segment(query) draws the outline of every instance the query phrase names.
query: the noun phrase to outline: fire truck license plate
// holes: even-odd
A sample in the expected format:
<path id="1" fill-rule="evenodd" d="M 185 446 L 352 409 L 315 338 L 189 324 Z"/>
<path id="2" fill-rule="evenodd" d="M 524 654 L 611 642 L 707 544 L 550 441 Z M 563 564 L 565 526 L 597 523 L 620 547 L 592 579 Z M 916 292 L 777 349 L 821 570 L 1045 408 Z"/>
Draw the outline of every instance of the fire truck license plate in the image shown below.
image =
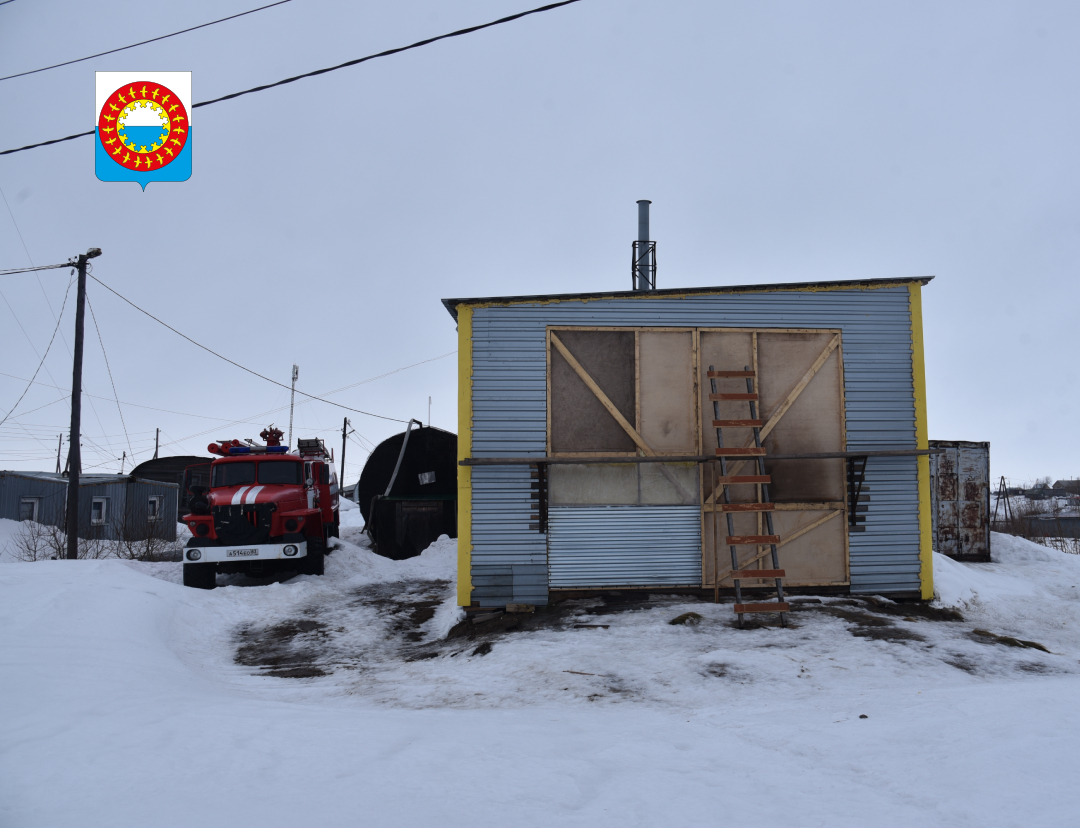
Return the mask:
<path id="1" fill-rule="evenodd" d="M 227 550 L 227 557 L 231 558 L 236 557 L 255 557 L 259 554 L 257 549 L 252 548 L 250 549 L 233 549 Z"/>

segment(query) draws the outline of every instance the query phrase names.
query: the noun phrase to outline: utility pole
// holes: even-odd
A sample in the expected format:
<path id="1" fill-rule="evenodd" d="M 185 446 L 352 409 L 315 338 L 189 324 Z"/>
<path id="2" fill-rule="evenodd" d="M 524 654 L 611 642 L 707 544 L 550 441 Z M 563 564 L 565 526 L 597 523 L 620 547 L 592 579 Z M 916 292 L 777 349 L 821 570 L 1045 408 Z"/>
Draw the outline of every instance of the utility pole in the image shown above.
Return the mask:
<path id="1" fill-rule="evenodd" d="M 293 430 L 293 416 L 295 396 L 295 386 L 298 378 L 299 366 L 293 363 L 292 370 L 292 387 L 290 403 L 290 413 L 289 430 L 287 444 L 290 448 L 293 444 L 292 440 Z"/>
<path id="2" fill-rule="evenodd" d="M 63 435 L 61 434 L 59 435 L 56 467 L 56 472 L 57 474 L 61 473 L 61 453 L 62 449 Z"/>
<path id="3" fill-rule="evenodd" d="M 75 560 L 78 556 L 79 497 L 79 481 L 81 469 L 81 393 L 87 265 L 89 259 L 100 256 L 102 252 L 99 248 L 89 248 L 86 254 L 80 254 L 77 259 L 78 276 L 71 406 L 70 443 L 68 460 L 70 467 L 68 485 L 67 512 L 67 558 Z"/>
<path id="4" fill-rule="evenodd" d="M 347 430 L 350 424 L 348 418 L 344 418 L 342 433 L 342 457 L 340 465 L 341 467 L 339 477 L 339 491 L 344 488 L 345 478 L 345 465 L 346 443 L 348 432 Z"/>
<path id="5" fill-rule="evenodd" d="M 161 429 L 157 428 L 155 438 L 155 450 L 153 459 L 157 461 L 159 454 L 159 442 L 160 430 Z"/>
<path id="6" fill-rule="evenodd" d="M 123 475 L 126 462 L 126 450 L 123 450 L 122 457 L 120 474 Z"/>

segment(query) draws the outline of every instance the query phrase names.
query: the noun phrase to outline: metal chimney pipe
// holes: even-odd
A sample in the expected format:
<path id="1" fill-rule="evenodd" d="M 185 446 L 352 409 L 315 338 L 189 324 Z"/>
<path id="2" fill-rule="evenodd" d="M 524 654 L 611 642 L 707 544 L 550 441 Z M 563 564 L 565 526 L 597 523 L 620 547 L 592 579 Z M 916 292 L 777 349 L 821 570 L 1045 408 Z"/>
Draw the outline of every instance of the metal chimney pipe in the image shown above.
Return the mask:
<path id="1" fill-rule="evenodd" d="M 644 291 L 655 290 L 655 274 L 656 270 L 655 243 L 650 241 L 649 208 L 651 201 L 647 200 L 638 200 L 638 237 L 633 246 L 632 269 L 632 283 L 634 291 Z"/>
<path id="2" fill-rule="evenodd" d="M 638 241 L 646 242 L 650 240 L 649 219 L 649 206 L 652 202 L 648 200 L 637 200 L 638 208 Z"/>

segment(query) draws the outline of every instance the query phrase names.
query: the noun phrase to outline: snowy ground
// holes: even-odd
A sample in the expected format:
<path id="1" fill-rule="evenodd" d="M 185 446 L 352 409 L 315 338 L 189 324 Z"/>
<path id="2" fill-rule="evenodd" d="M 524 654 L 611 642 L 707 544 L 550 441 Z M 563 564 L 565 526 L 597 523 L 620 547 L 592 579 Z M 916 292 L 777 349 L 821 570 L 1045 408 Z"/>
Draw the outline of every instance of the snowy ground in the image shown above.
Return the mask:
<path id="1" fill-rule="evenodd" d="M 370 553 L 351 519 L 324 575 L 259 585 L 235 576 L 210 593 L 180 587 L 178 565 L 100 561 L 12 563 L 0 572 L 0 826 L 565 825 L 829 825 L 1072 826 L 1080 805 L 1074 770 L 1080 695 L 1080 559 L 995 533 L 993 565 L 967 565 L 936 557 L 939 599 L 934 608 L 843 598 L 800 599 L 790 628 L 734 629 L 730 606 L 676 598 L 572 602 L 546 611 L 463 625 L 453 599 L 454 543 L 445 539 L 414 560 L 393 563 Z M 702 616 L 689 626 L 668 623 L 688 611 Z"/>

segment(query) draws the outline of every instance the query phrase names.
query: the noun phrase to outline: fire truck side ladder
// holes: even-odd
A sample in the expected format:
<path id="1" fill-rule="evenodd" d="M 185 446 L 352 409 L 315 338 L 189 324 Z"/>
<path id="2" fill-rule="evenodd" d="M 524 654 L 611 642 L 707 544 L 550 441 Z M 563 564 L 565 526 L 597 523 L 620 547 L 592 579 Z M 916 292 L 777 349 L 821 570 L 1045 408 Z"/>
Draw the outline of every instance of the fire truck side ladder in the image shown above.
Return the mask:
<path id="1" fill-rule="evenodd" d="M 722 503 L 713 507 L 725 514 L 728 532 L 726 542 L 730 550 L 732 565 L 732 577 L 736 595 L 735 609 L 741 629 L 746 613 L 779 613 L 781 625 L 786 627 L 786 613 L 791 609 L 784 599 L 782 580 L 786 572 L 779 567 L 778 548 L 780 537 L 774 533 L 773 513 L 769 492 L 770 476 L 765 474 L 764 457 L 766 452 L 761 443 L 760 431 L 763 421 L 757 419 L 758 394 L 754 391 L 756 375 L 747 365 L 744 371 L 717 371 L 710 365 L 707 375 L 710 381 L 717 446 L 716 451 L 721 473 Z M 758 495 L 756 512 L 764 513 L 768 535 L 735 535 L 733 522 L 733 511 L 749 511 L 746 504 L 731 504 L 728 486 L 740 482 L 756 483 Z M 773 579 L 777 593 L 777 602 L 743 603 L 741 582 L 745 579 Z M 741 570 L 737 550 L 740 545 L 770 545 L 772 569 Z M 722 429 L 726 427 L 752 427 L 755 446 L 744 448 L 724 448 Z M 744 478 L 727 476 L 727 461 L 728 457 L 756 458 L 758 475 Z M 750 420 L 724 420 L 720 418 L 719 401 L 747 401 L 750 411 Z M 746 393 L 717 393 L 717 379 L 744 379 L 746 383 Z"/>

